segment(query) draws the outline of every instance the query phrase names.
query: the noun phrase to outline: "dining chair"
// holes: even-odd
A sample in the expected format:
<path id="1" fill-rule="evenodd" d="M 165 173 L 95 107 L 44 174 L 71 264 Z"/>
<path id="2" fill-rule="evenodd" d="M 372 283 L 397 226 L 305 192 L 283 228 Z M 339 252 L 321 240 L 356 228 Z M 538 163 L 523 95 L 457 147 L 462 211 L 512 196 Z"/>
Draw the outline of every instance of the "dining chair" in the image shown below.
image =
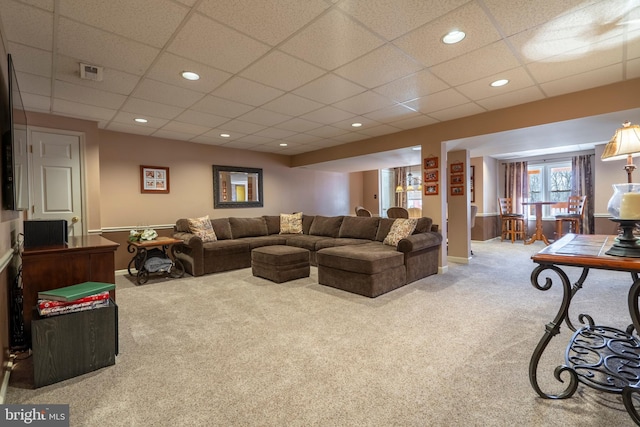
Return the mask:
<path id="1" fill-rule="evenodd" d="M 420 208 L 414 207 L 412 208 L 408 208 L 409 218 L 418 218 L 422 217 L 422 209 Z"/>
<path id="2" fill-rule="evenodd" d="M 387 217 L 390 218 L 409 218 L 409 211 L 406 209 L 402 207 L 391 207 L 387 209 Z"/>
<path id="3" fill-rule="evenodd" d="M 358 210 L 362 209 L 366 209 L 362 206 L 358 206 L 360 205 L 357 206 L 356 205 L 354 210 L 356 215 L 357 215 L 358 211 Z"/>
<path id="4" fill-rule="evenodd" d="M 501 242 L 506 238 L 511 240 L 513 244 L 516 239 L 520 238 L 525 241 L 526 233 L 526 227 L 523 213 L 522 215 L 514 212 L 511 198 L 499 198 L 501 227 Z"/>
<path id="5" fill-rule="evenodd" d="M 578 234 L 582 233 L 582 226 L 584 219 L 584 212 L 587 196 L 570 196 L 567 202 L 566 212 L 555 215 L 556 227 L 556 240 L 563 236 L 563 226 L 566 221 L 569 225 L 569 232 Z"/>
<path id="6" fill-rule="evenodd" d="M 356 211 L 356 216 L 363 217 L 372 217 L 372 215 L 370 211 L 362 207 Z"/>

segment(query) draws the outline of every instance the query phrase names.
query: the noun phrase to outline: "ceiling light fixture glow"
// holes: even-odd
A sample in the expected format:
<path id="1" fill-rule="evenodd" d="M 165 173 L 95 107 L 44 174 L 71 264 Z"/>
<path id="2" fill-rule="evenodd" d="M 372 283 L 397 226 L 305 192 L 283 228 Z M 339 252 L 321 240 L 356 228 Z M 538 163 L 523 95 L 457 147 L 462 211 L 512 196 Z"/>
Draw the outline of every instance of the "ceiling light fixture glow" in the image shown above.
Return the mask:
<path id="1" fill-rule="evenodd" d="M 280 143 L 279 146 L 284 147 L 288 146 L 288 144 L 286 143 Z"/>
<path id="2" fill-rule="evenodd" d="M 147 123 L 148 121 L 147 119 L 141 118 L 135 118 L 134 121 L 138 123 Z"/>
<path id="3" fill-rule="evenodd" d="M 509 80 L 507 79 L 500 79 L 495 81 L 490 84 L 493 87 L 500 87 L 505 85 L 509 83 Z"/>
<path id="4" fill-rule="evenodd" d="M 351 126 L 354 127 L 361 127 L 362 125 L 362 123 L 359 123 L 355 122 L 357 123 L 352 123 Z"/>
<path id="5" fill-rule="evenodd" d="M 453 30 L 442 37 L 442 42 L 446 44 L 454 44 L 459 42 L 463 40 L 466 36 L 466 34 L 462 31 L 457 30 Z"/>
<path id="6" fill-rule="evenodd" d="M 230 136 L 231 135 L 226 133 L 222 133 L 219 135 L 223 138 L 229 138 Z"/>
<path id="7" fill-rule="evenodd" d="M 181 74 L 183 78 L 189 80 L 193 81 L 201 79 L 200 78 L 200 77 L 197 73 L 189 71 L 183 71 Z"/>

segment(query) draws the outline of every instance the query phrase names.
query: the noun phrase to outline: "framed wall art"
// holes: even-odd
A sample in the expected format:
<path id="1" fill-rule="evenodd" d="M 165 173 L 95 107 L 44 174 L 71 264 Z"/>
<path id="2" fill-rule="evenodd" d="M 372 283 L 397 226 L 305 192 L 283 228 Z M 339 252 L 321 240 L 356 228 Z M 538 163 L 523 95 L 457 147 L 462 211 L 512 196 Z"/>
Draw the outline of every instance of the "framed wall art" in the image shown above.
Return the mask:
<path id="1" fill-rule="evenodd" d="M 140 173 L 141 193 L 146 193 L 167 194 L 170 192 L 169 167 L 152 166 L 140 165 Z"/>
<path id="2" fill-rule="evenodd" d="M 464 175 L 462 174 L 458 174 L 456 175 L 452 175 L 451 178 L 451 184 L 454 185 L 464 185 Z"/>
<path id="3" fill-rule="evenodd" d="M 451 173 L 454 174 L 463 173 L 464 171 L 464 163 L 460 162 L 458 163 L 452 163 L 451 166 Z"/>
<path id="4" fill-rule="evenodd" d="M 471 203 L 475 202 L 475 166 L 470 166 L 470 185 Z"/>
<path id="5" fill-rule="evenodd" d="M 424 159 L 424 169 L 434 169 L 438 168 L 438 157 L 429 157 Z"/>
<path id="6" fill-rule="evenodd" d="M 439 191 L 438 192 L 439 189 L 438 184 L 428 184 L 424 185 L 424 195 L 438 195 Z"/>
<path id="7" fill-rule="evenodd" d="M 464 195 L 464 186 L 453 186 L 453 184 L 450 188 L 451 194 L 451 196 L 459 196 Z"/>
<path id="8" fill-rule="evenodd" d="M 433 170 L 435 171 L 425 171 L 424 174 L 424 182 L 437 182 L 438 180 L 438 170 Z"/>

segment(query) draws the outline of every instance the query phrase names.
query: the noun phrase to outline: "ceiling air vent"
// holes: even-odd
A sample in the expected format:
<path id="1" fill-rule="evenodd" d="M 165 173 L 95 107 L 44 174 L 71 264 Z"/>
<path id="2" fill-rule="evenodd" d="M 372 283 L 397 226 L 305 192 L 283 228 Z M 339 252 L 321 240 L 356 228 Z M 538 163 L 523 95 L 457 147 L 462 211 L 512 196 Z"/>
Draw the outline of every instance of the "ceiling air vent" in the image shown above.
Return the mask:
<path id="1" fill-rule="evenodd" d="M 83 79 L 97 81 L 103 81 L 103 67 L 81 63 L 80 64 L 80 77 Z"/>

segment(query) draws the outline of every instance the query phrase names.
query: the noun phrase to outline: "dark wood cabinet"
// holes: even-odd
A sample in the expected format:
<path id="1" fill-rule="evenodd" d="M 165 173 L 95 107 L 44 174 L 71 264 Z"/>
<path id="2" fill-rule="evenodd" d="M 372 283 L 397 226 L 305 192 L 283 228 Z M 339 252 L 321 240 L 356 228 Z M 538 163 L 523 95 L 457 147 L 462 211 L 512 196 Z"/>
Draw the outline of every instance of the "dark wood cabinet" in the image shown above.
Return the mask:
<path id="1" fill-rule="evenodd" d="M 31 338 L 31 321 L 33 317 L 33 310 L 38 300 L 38 292 L 72 285 L 88 281 L 115 283 L 115 252 L 119 244 L 106 239 L 98 235 L 86 235 L 75 237 L 69 237 L 69 243 L 65 245 L 24 249 L 22 255 L 23 309 L 24 329 L 28 343 Z M 111 293 L 111 297 L 115 302 L 115 289 Z"/>

